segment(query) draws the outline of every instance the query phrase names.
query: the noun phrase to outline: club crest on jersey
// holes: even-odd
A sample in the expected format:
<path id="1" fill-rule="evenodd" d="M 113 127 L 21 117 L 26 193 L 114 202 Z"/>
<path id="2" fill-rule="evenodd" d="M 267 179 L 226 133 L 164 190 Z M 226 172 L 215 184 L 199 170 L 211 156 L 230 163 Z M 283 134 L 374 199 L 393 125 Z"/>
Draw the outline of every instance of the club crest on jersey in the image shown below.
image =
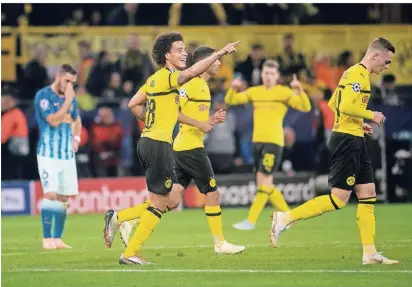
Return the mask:
<path id="1" fill-rule="evenodd" d="M 46 99 L 42 99 L 40 102 L 40 106 L 42 110 L 47 110 L 49 107 L 49 101 Z"/>
<path id="2" fill-rule="evenodd" d="M 352 84 L 352 90 L 357 93 L 359 93 L 361 91 L 361 87 L 360 83 L 356 82 Z"/>

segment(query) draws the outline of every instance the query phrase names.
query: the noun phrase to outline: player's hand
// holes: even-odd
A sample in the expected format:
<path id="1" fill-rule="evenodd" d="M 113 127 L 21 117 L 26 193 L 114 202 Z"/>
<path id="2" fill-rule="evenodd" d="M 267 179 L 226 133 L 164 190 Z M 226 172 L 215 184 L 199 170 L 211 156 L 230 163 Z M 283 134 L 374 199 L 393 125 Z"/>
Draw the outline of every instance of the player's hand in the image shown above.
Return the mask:
<path id="1" fill-rule="evenodd" d="M 217 52 L 217 55 L 220 57 L 225 56 L 223 55 L 232 54 L 230 53 L 236 52 L 236 45 L 240 43 L 242 41 L 237 41 L 235 42 L 234 42 L 227 44 L 224 48 Z"/>
<path id="2" fill-rule="evenodd" d="M 224 122 L 226 117 L 226 111 L 225 111 L 222 109 L 221 109 L 216 112 L 215 113 L 212 118 L 212 123 L 215 124 L 219 124 Z"/>
<path id="3" fill-rule="evenodd" d="M 234 90 L 238 92 L 242 88 L 243 84 L 241 79 L 237 78 L 236 78 L 232 81 L 231 86 Z"/>
<path id="4" fill-rule="evenodd" d="M 380 112 L 373 112 L 373 120 L 372 118 L 373 122 L 374 122 L 380 126 L 382 124 L 383 124 L 386 119 L 386 117 Z"/>
<path id="5" fill-rule="evenodd" d="M 290 87 L 291 85 L 292 89 L 297 89 L 301 90 L 302 88 L 301 84 L 296 75 L 297 74 L 293 74 L 293 78 L 291 82 L 290 83 Z"/>
<path id="6" fill-rule="evenodd" d="M 70 81 L 67 85 L 64 95 L 65 95 L 65 98 L 71 102 L 75 97 L 75 93 L 74 90 L 73 85 Z"/>
<path id="7" fill-rule="evenodd" d="M 364 133 L 367 135 L 369 135 L 373 134 L 373 128 L 368 124 L 364 123 L 363 126 Z"/>
<path id="8" fill-rule="evenodd" d="M 209 122 L 200 122 L 198 127 L 202 132 L 207 133 L 213 130 L 213 124 Z"/>
<path id="9" fill-rule="evenodd" d="M 79 148 L 79 144 L 80 144 L 78 141 L 73 139 L 72 142 L 72 144 L 74 152 L 77 152 Z"/>

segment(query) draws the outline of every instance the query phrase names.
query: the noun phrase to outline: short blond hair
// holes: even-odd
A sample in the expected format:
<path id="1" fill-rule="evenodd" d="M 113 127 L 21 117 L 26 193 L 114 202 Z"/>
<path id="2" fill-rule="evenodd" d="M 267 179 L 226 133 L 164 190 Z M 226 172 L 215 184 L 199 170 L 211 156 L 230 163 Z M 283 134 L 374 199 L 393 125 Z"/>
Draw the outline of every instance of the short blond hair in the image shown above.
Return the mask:
<path id="1" fill-rule="evenodd" d="M 274 68 L 279 69 L 279 65 L 277 61 L 270 59 L 266 60 L 264 61 L 266 62 L 264 62 L 262 67 Z"/>
<path id="2" fill-rule="evenodd" d="M 395 48 L 393 44 L 388 40 L 384 38 L 380 37 L 371 42 L 371 43 L 368 48 L 369 49 L 375 49 L 387 51 L 390 51 L 395 54 Z"/>

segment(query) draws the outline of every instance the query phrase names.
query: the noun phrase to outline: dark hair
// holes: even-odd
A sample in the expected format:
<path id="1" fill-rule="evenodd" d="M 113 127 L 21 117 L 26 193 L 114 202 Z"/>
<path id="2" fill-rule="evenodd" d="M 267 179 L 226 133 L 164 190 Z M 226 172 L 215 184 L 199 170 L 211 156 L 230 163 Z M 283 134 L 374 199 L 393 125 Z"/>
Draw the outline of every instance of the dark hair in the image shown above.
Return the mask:
<path id="1" fill-rule="evenodd" d="M 154 60 L 159 66 L 163 66 L 166 64 L 166 60 L 165 55 L 169 52 L 170 52 L 173 42 L 179 41 L 183 41 L 183 37 L 180 33 L 176 32 L 171 32 L 169 33 L 164 33 L 159 35 L 156 39 L 153 46 L 152 52 L 152 56 Z"/>
<path id="2" fill-rule="evenodd" d="M 90 43 L 84 40 L 82 40 L 78 42 L 78 46 L 80 47 L 91 48 L 91 47 Z"/>
<path id="3" fill-rule="evenodd" d="M 396 81 L 396 79 L 394 75 L 392 74 L 386 74 L 385 76 L 384 74 L 382 81 L 385 83 L 391 83 Z"/>
<path id="4" fill-rule="evenodd" d="M 393 53 L 395 53 L 395 48 L 393 44 L 388 40 L 382 37 L 380 37 L 376 39 L 370 44 L 370 48 L 379 49 L 383 50 L 390 51 Z"/>
<path id="5" fill-rule="evenodd" d="M 63 74 L 64 73 L 68 73 L 72 75 L 76 75 L 77 74 L 76 71 L 71 65 L 67 64 L 64 64 L 60 67 L 59 72 L 59 73 Z"/>
<path id="6" fill-rule="evenodd" d="M 216 51 L 212 48 L 208 47 L 198 47 L 194 52 L 192 56 L 193 62 L 195 62 L 195 63 L 201 60 L 206 58 L 214 53 Z"/>
<path id="7" fill-rule="evenodd" d="M 259 50 L 264 49 L 264 46 L 262 44 L 256 43 L 251 46 L 252 50 Z"/>

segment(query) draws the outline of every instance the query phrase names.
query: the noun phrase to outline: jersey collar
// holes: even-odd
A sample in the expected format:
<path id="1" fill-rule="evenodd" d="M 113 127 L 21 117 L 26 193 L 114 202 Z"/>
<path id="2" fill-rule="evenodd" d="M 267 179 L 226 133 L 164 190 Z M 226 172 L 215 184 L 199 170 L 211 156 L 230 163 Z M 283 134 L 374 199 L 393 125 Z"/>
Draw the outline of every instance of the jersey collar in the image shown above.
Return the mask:
<path id="1" fill-rule="evenodd" d="M 363 63 L 358 63 L 358 65 L 359 65 L 365 69 L 368 73 L 369 75 L 369 72 L 365 65 L 361 64 Z"/>

